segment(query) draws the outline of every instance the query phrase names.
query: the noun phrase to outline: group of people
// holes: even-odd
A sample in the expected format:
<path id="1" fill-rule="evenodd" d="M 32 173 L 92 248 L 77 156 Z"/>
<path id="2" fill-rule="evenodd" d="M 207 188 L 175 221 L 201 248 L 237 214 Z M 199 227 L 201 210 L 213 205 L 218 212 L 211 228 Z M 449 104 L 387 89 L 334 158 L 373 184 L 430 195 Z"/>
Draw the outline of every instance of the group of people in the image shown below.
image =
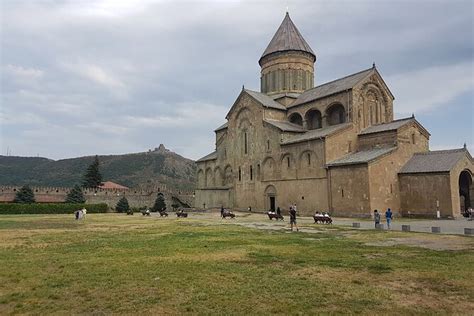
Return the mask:
<path id="1" fill-rule="evenodd" d="M 75 218 L 76 220 L 85 219 L 85 217 L 87 213 L 87 212 L 86 208 L 81 208 L 83 209 L 77 210 L 74 212 Z"/>
<path id="2" fill-rule="evenodd" d="M 389 207 L 385 213 L 385 215 L 387 226 L 387 228 L 389 229 L 391 228 L 391 224 L 393 217 L 392 211 Z M 377 228 L 377 225 L 380 224 L 381 220 L 381 215 L 376 208 L 374 211 L 374 216 L 375 228 Z"/>

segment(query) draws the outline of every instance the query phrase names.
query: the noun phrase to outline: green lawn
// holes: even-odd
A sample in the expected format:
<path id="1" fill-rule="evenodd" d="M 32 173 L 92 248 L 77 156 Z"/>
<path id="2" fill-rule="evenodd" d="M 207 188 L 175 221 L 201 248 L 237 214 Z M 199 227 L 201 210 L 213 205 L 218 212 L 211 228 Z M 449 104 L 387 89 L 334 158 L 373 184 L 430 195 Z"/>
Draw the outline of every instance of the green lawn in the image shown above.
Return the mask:
<path id="1" fill-rule="evenodd" d="M 367 245 L 367 241 L 381 242 L 395 236 L 419 236 L 425 234 L 370 231 L 357 231 L 325 227 L 316 233 L 292 233 L 282 230 L 260 230 L 232 224 L 242 219 L 223 221 L 216 216 L 194 215 L 187 219 L 129 216 L 113 214 L 89 214 L 85 222 L 74 222 L 72 215 L 48 215 L 0 216 L 0 314 L 71 314 L 142 314 L 146 313 L 191 314 L 305 314 L 328 313 L 399 314 L 468 314 L 474 310 L 474 250 L 442 251 L 398 245 L 387 247 Z M 473 237 L 450 236 L 452 241 L 473 242 Z M 447 236 L 435 236 L 441 239 Z"/>

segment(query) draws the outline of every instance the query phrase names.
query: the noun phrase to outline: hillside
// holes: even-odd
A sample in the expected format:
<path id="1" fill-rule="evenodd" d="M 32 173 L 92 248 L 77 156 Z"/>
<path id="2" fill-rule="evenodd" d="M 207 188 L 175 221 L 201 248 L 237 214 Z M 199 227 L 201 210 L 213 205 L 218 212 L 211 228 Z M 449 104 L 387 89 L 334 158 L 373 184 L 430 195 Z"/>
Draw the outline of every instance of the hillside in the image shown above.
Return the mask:
<path id="1" fill-rule="evenodd" d="M 135 187 L 159 184 L 165 184 L 170 188 L 181 190 L 193 190 L 196 170 L 194 162 L 166 149 L 162 144 L 160 147 L 152 151 L 132 154 L 99 156 L 100 168 L 104 181 L 112 181 L 130 187 Z M 87 167 L 93 160 L 93 156 L 65 159 L 57 161 L 45 158 L 35 157 L 24 157 L 0 156 L 0 185 L 20 185 L 69 187 L 82 182 L 82 177 Z"/>

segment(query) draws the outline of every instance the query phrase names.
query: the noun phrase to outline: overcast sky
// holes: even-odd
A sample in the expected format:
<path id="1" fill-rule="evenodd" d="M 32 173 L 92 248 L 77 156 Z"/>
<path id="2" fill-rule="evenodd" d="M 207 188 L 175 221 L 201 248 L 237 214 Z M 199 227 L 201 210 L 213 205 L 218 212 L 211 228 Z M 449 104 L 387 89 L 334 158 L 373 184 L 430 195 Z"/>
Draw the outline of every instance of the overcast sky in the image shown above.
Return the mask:
<path id="1" fill-rule="evenodd" d="M 214 150 L 214 129 L 225 122 L 225 115 L 237 97 L 243 84 L 250 89 L 259 90 L 259 58 L 283 19 L 287 5 L 292 19 L 317 56 L 315 80 L 316 85 L 368 68 L 374 62 L 395 96 L 394 109 L 396 119 L 414 114 L 431 133 L 431 149 L 458 148 L 466 141 L 473 155 L 474 61 L 473 1 L 379 1 L 334 1 L 193 1 L 47 0 L 43 1 L 1 0 L 1 47 L 0 154 L 49 157 L 55 159 L 97 154 L 115 154 L 145 151 L 162 143 L 168 148 L 188 158 L 196 159 Z"/>

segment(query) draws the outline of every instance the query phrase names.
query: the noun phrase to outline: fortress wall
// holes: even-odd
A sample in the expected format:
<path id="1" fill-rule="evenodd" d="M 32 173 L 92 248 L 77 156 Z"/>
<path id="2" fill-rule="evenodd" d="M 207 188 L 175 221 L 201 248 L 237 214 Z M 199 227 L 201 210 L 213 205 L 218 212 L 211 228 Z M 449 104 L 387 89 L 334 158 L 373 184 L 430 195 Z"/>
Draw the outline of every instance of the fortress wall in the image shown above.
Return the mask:
<path id="1" fill-rule="evenodd" d="M 152 190 L 136 189 L 83 189 L 83 193 L 87 204 L 106 203 L 110 208 L 114 208 L 118 201 L 125 195 L 131 207 L 143 207 L 145 206 L 152 207 L 159 192 L 164 193 L 165 201 L 170 210 L 173 203 L 173 197 L 177 198 L 188 205 L 193 206 L 194 202 L 193 192 L 181 191 L 175 192 L 167 190 L 162 191 L 159 187 Z M 61 203 L 65 201 L 67 195 L 71 188 L 63 187 L 31 187 L 35 195 L 36 201 L 40 203 Z M 0 203 L 13 202 L 16 194 L 22 187 L 17 186 L 0 186 Z"/>

